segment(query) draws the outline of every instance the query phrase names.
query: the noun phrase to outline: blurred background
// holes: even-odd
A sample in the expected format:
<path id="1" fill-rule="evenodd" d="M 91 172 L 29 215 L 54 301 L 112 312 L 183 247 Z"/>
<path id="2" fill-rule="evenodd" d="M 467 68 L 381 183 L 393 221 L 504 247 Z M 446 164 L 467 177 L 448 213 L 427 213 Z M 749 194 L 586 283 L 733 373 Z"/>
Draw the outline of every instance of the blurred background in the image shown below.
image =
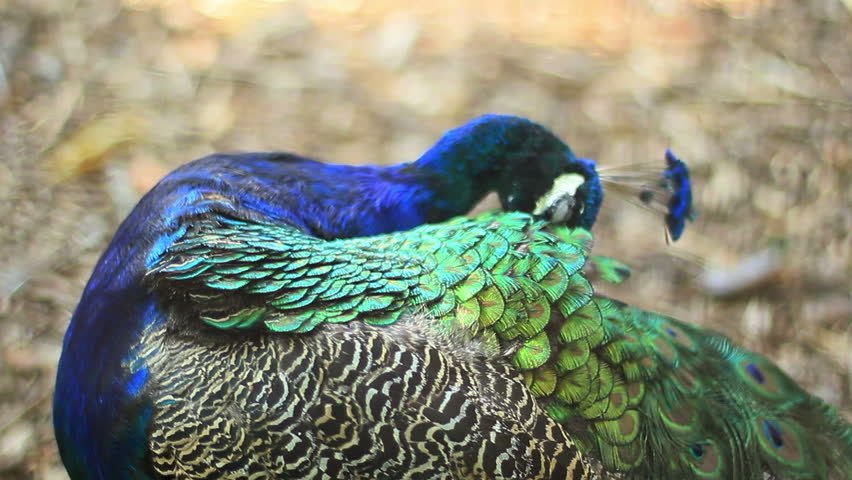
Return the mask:
<path id="1" fill-rule="evenodd" d="M 610 196 L 597 228 L 598 252 L 628 261 L 637 275 L 607 294 L 716 329 L 779 362 L 792 376 L 850 416 L 852 412 L 852 238 L 852 3 L 848 0 L 494 0 L 406 2 L 379 0 L 262 1 L 258 0 L 4 0 L 0 2 L 0 458 L 0 479 L 64 479 L 50 424 L 52 386 L 63 333 L 91 269 L 117 225 L 143 193 L 174 166 L 215 151 L 288 150 L 339 163 L 393 163 L 414 160 L 445 131 L 485 112 L 518 114 L 548 125 L 580 154 L 610 166 L 662 160 L 668 146 L 691 165 L 699 216 L 676 245 L 666 245 L 661 218 Z"/>

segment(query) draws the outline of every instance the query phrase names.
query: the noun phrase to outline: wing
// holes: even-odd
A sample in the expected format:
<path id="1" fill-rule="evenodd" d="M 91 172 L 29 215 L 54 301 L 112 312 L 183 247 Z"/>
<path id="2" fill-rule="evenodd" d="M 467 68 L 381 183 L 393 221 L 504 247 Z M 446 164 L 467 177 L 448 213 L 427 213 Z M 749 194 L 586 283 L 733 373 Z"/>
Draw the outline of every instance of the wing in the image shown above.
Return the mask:
<path id="1" fill-rule="evenodd" d="M 447 333 L 476 339 L 496 348 L 513 341 L 517 349 L 512 360 L 523 370 L 540 366 L 550 355 L 550 344 L 544 331 L 554 309 L 568 315 L 591 299 L 592 288 L 579 271 L 585 262 L 588 234 L 561 228 L 562 233 L 578 232 L 569 242 L 546 230 L 546 224 L 521 213 L 499 213 L 471 219 L 461 217 L 442 224 L 426 225 L 402 232 L 366 237 L 327 241 L 310 237 L 291 227 L 256 223 L 213 215 L 195 219 L 168 236 L 174 240 L 148 271 L 146 283 L 179 313 L 177 321 L 191 323 L 199 320 L 214 328 L 233 330 L 262 329 L 275 332 L 307 333 L 322 324 L 361 321 L 374 325 L 393 324 L 405 313 L 424 313 L 434 319 L 435 328 Z"/>
<path id="2" fill-rule="evenodd" d="M 148 285 L 176 312 L 171 319 L 187 329 L 207 327 L 224 332 L 255 331 L 237 341 L 200 342 L 195 336 L 173 336 L 166 343 L 153 338 L 143 343 L 159 350 L 150 368 L 169 385 L 160 399 L 152 443 L 158 470 L 165 475 L 188 470 L 198 477 L 252 467 L 299 477 L 343 478 L 366 472 L 370 478 L 393 478 L 494 476 L 498 478 L 588 478 L 589 467 L 568 435 L 541 409 L 526 372 L 550 357 L 550 343 L 544 330 L 554 308 L 574 309 L 592 296 L 589 284 L 579 273 L 590 239 L 589 232 L 564 230 L 562 239 L 544 230 L 545 225 L 524 214 L 492 214 L 380 236 L 327 241 L 304 235 L 296 229 L 214 216 L 200 217 L 169 235 L 172 243 L 154 263 L 147 276 Z M 279 455 L 300 461 L 280 466 L 266 457 Z M 214 382 L 196 371 L 216 372 Z M 237 442 L 261 434 L 258 442 Z M 151 335 L 164 335 L 165 329 L 155 329 Z M 506 357 L 504 346 L 514 345 Z"/>
<path id="3" fill-rule="evenodd" d="M 179 313 L 171 319 L 199 329 L 202 323 L 224 331 L 252 330 L 294 337 L 322 329 L 324 324 L 355 322 L 359 325 L 388 326 L 415 315 L 427 318 L 426 327 L 463 345 L 474 342 L 488 352 L 506 352 L 535 400 L 606 468 L 644 478 L 761 478 L 763 470 L 796 478 L 818 478 L 850 448 L 850 428 L 831 408 L 805 392 L 766 359 L 735 347 L 725 338 L 681 322 L 593 295 L 592 287 L 582 274 L 592 237 L 583 229 L 552 228 L 523 213 L 491 213 L 473 219 L 463 218 L 384 235 L 328 241 L 307 236 L 290 227 L 262 224 L 218 216 L 200 218 L 170 236 L 172 242 L 146 276 L 150 286 Z M 610 264 L 620 277 L 619 264 Z"/>

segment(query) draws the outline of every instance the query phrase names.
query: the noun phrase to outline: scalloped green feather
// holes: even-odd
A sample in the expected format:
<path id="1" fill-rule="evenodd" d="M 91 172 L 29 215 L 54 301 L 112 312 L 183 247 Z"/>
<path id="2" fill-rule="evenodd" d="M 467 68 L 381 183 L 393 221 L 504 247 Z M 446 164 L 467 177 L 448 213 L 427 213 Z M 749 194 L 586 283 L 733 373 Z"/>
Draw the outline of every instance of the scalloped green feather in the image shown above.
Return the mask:
<path id="1" fill-rule="evenodd" d="M 476 298 L 479 303 L 480 309 L 480 315 L 479 322 L 482 327 L 489 327 L 499 320 L 503 314 L 505 309 L 505 303 L 502 295 L 495 285 L 491 285 L 480 291 Z"/>
<path id="2" fill-rule="evenodd" d="M 592 265 L 592 269 L 601 280 L 614 285 L 618 285 L 630 277 L 631 273 L 629 266 L 615 259 L 601 256 L 591 256 L 589 260 Z"/>
<path id="3" fill-rule="evenodd" d="M 563 372 L 569 372 L 583 365 L 588 361 L 591 351 L 587 338 L 580 338 L 569 342 L 560 347 L 553 362 L 559 370 Z"/>
<path id="4" fill-rule="evenodd" d="M 205 323 L 220 329 L 262 328 L 281 334 L 322 334 L 323 324 L 360 321 L 379 326 L 403 322 L 407 315 L 431 315 L 435 331 L 481 344 L 486 352 L 510 352 L 511 361 L 548 414 L 565 425 L 575 441 L 606 468 L 630 478 L 725 478 L 762 479 L 762 466 L 792 478 L 844 478 L 852 459 L 827 464 L 825 458 L 852 458 L 852 432 L 836 412 L 810 396 L 765 358 L 738 348 L 723 337 L 661 315 L 650 313 L 596 295 L 583 270 L 593 241 L 588 231 L 549 226 L 522 213 L 487 213 L 473 219 L 464 218 L 374 237 L 325 241 L 310 237 L 293 228 L 222 218 L 184 231 L 149 273 L 151 287 L 182 303 Z M 615 282 L 625 279 L 624 265 L 612 259 L 595 258 L 602 279 Z"/>
<path id="5" fill-rule="evenodd" d="M 266 327 L 275 332 L 289 332 L 294 331 L 301 327 L 304 322 L 308 321 L 313 314 L 313 312 L 309 311 L 296 314 L 277 315 L 264 321 Z"/>
<path id="6" fill-rule="evenodd" d="M 550 357 L 551 349 L 549 340 L 545 332 L 541 332 L 535 336 L 526 340 L 513 357 L 513 362 L 520 370 L 529 370 L 542 366 Z"/>
<path id="7" fill-rule="evenodd" d="M 590 302 L 575 310 L 573 314 L 569 314 L 559 329 L 559 337 L 563 342 L 568 343 L 581 338 L 585 338 L 589 336 L 603 328 L 601 313 L 595 302 Z"/>
<path id="8" fill-rule="evenodd" d="M 584 258 L 588 256 L 592 248 L 594 241 L 591 232 L 583 229 L 577 229 L 560 228 L 554 229 L 554 233 L 562 242 L 575 248 L 578 253 Z"/>
<path id="9" fill-rule="evenodd" d="M 558 376 L 556 371 L 551 365 L 544 365 L 534 370 L 527 370 L 523 372 L 524 380 L 528 388 L 537 396 L 543 397 L 552 394 L 556 388 Z"/>
<path id="10" fill-rule="evenodd" d="M 593 290 L 589 282 L 583 277 L 579 275 L 572 275 L 569 280 L 568 286 L 564 294 L 558 301 L 558 307 L 563 316 L 567 317 L 580 308 L 589 303 L 593 294 Z"/>
<path id="11" fill-rule="evenodd" d="M 480 310 L 480 306 L 478 300 L 475 298 L 471 298 L 464 302 L 457 303 L 455 309 L 455 324 L 461 328 L 467 330 L 479 326 Z"/>
<path id="12" fill-rule="evenodd" d="M 365 317 L 365 322 L 372 325 L 383 326 L 392 324 L 398 321 L 403 312 L 402 310 L 392 310 L 388 311 L 383 311 L 379 313 L 374 313 Z"/>
<path id="13" fill-rule="evenodd" d="M 621 445 L 627 445 L 635 441 L 641 430 L 641 421 L 639 412 L 635 409 L 625 410 L 622 415 L 615 419 L 596 422 L 593 424 L 597 434 L 606 442 L 610 445 L 616 446 Z"/>
<path id="14" fill-rule="evenodd" d="M 475 296 L 481 292 L 483 288 L 487 285 L 488 279 L 487 275 L 484 269 L 479 268 L 471 272 L 463 282 L 455 286 L 453 290 L 457 298 L 461 302 L 465 302 L 475 298 Z"/>

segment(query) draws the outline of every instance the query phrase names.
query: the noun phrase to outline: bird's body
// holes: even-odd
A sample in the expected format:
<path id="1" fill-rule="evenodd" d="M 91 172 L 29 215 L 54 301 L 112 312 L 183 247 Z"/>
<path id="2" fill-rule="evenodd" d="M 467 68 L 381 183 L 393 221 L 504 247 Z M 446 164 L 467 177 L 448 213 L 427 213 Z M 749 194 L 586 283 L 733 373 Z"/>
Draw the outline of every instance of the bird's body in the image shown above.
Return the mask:
<path id="1" fill-rule="evenodd" d="M 196 338 L 166 338 L 160 329 L 144 340 L 151 345 L 161 345 L 163 354 L 154 355 L 150 364 L 152 377 L 172 379 L 167 388 L 153 390 L 152 403 L 161 406 L 153 420 L 151 444 L 155 470 L 165 478 L 291 478 L 320 479 L 365 478 L 399 479 L 408 478 L 568 478 L 588 467 L 561 427 L 542 411 L 510 362 L 491 351 L 436 334 L 425 318 L 407 314 L 390 326 L 374 326 L 359 322 L 328 325 L 323 334 L 289 337 L 253 336 L 240 343 L 213 337 L 200 341 Z M 210 374 L 197 375 L 201 363 Z"/>
<path id="2" fill-rule="evenodd" d="M 385 168 L 331 166 L 288 154 L 214 155 L 179 168 L 151 191 L 122 225 L 95 270 L 69 328 L 58 373 L 54 423 L 64 463 L 73 479 L 336 478 L 763 478 L 765 472 L 783 478 L 846 478 L 852 432 L 831 408 L 805 392 L 768 361 L 699 328 L 597 296 L 583 274 L 602 193 L 592 162 L 577 160 L 565 144 L 537 124 L 515 117 L 487 116 L 450 132 L 416 163 Z M 497 191 L 506 210 L 470 219 L 459 217 L 491 189 Z M 559 194 L 543 208 L 537 201 L 555 191 Z"/>

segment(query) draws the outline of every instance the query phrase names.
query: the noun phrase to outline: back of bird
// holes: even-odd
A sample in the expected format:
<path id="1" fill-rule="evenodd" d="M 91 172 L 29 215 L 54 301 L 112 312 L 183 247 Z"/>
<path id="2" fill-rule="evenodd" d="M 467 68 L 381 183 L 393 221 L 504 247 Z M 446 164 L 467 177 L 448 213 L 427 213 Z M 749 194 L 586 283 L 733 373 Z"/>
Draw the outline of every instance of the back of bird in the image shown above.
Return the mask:
<path id="1" fill-rule="evenodd" d="M 796 479 L 848 478 L 852 453 L 852 430 L 836 411 L 804 390 L 767 359 L 737 347 L 722 336 L 659 314 L 650 313 L 595 294 L 586 276 L 592 237 L 588 230 L 557 227 L 522 213 L 488 213 L 474 219 L 461 218 L 391 234 L 322 243 L 291 230 L 220 219 L 175 242 L 174 254 L 151 269 L 157 290 L 187 292 L 188 308 L 209 325 L 218 329 L 266 329 L 270 332 L 323 335 L 329 324 L 356 322 L 381 327 L 397 324 L 413 313 L 429 318 L 429 328 L 458 341 L 505 353 L 498 358 L 510 361 L 539 405 L 597 465 L 601 479 L 613 474 L 629 478 L 680 479 L 698 478 L 743 479 L 783 478 Z M 626 272 L 622 263 L 597 260 L 603 279 L 617 279 Z M 251 293 L 235 311 L 232 293 L 237 288 Z M 484 406 L 499 404 L 480 397 Z"/>

